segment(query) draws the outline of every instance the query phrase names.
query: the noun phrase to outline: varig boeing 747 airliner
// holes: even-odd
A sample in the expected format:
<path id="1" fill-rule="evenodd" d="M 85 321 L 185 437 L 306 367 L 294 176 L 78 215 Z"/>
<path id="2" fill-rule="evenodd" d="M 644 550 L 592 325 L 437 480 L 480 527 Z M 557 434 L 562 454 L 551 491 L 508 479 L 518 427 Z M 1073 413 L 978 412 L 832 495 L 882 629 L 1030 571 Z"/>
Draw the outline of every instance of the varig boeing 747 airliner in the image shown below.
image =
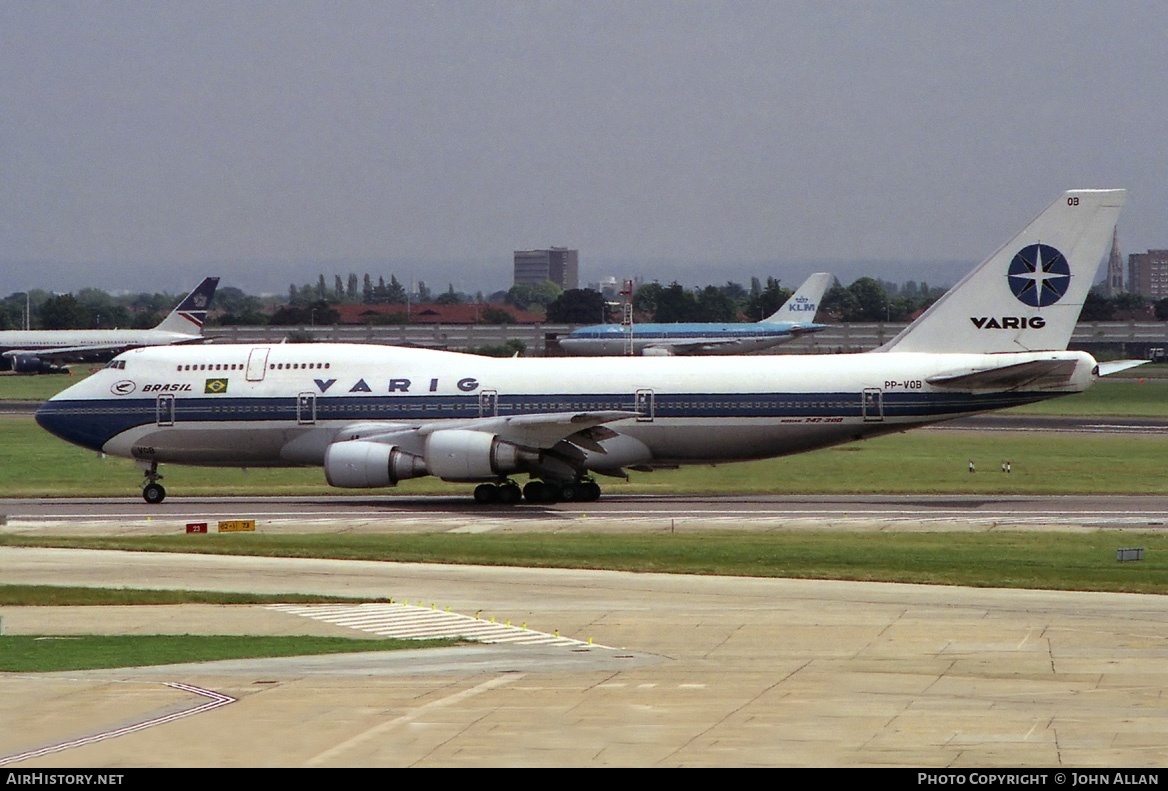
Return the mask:
<path id="1" fill-rule="evenodd" d="M 1100 376 L 1100 366 L 1089 354 L 1065 349 L 1125 198 L 1124 190 L 1069 190 L 887 345 L 863 354 L 738 357 L 492 358 L 430 350 L 342 344 L 226 345 L 137 349 L 120 354 L 108 367 L 46 402 L 36 415 L 41 427 L 71 442 L 109 454 L 137 459 L 146 473 L 144 496 L 149 503 L 163 500 L 157 465 L 168 463 L 219 466 L 321 466 L 330 485 L 358 489 L 392 486 L 406 479 L 430 474 L 449 481 L 476 482 L 475 498 L 481 502 L 594 500 L 601 494 L 593 474 L 621 476 L 625 470 L 776 457 L 1085 390 Z M 530 476 L 523 489 L 513 478 Z"/>

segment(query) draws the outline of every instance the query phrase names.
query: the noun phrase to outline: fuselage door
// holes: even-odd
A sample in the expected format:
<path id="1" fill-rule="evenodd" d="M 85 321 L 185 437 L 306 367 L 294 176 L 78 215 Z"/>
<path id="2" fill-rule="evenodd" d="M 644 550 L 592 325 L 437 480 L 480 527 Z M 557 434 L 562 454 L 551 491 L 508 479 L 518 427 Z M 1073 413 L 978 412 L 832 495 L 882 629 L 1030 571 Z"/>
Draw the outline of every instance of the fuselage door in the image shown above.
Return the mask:
<path id="1" fill-rule="evenodd" d="M 173 426 L 175 421 L 175 396 L 171 394 L 162 394 L 157 397 L 156 410 L 156 421 L 158 426 Z"/>
<path id="2" fill-rule="evenodd" d="M 498 394 L 496 390 L 484 390 L 479 392 L 479 417 L 492 417 L 498 415 Z"/>
<path id="3" fill-rule="evenodd" d="M 249 355 L 246 372 L 246 377 L 247 381 L 262 381 L 264 380 L 268 357 L 270 349 L 266 347 L 260 348 L 253 348 Z"/>
<path id="4" fill-rule="evenodd" d="M 297 403 L 297 414 L 298 424 L 303 425 L 313 425 L 316 421 L 316 395 L 311 392 L 303 392 L 298 394 Z"/>
<path id="5" fill-rule="evenodd" d="M 655 398 L 653 389 L 638 389 L 635 393 L 635 410 L 637 413 L 637 422 L 652 422 L 654 419 L 655 405 Z"/>
<path id="6" fill-rule="evenodd" d="M 883 419 L 882 396 L 882 390 L 879 388 L 865 388 L 862 393 L 862 413 L 864 422 L 881 422 Z"/>

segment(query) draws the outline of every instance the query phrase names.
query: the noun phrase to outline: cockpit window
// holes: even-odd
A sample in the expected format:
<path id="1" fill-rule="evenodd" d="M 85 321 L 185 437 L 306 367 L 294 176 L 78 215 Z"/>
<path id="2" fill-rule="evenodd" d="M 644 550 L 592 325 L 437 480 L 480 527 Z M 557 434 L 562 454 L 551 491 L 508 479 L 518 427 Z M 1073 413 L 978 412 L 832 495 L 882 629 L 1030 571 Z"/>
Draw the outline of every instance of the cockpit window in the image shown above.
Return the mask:
<path id="1" fill-rule="evenodd" d="M 116 369 L 125 370 L 125 360 L 116 359 L 104 366 L 109 369 Z"/>

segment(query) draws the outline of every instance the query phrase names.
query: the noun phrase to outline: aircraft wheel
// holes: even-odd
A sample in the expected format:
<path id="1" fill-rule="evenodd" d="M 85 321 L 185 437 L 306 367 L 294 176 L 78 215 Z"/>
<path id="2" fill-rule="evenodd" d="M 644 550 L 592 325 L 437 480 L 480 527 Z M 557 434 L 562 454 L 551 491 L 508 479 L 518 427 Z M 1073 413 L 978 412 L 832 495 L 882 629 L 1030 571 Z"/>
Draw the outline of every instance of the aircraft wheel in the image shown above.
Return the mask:
<path id="1" fill-rule="evenodd" d="M 498 487 L 498 498 L 500 503 L 510 505 L 518 503 L 522 497 L 522 493 L 517 484 L 511 483 L 507 483 Z"/>
<path id="2" fill-rule="evenodd" d="M 595 502 L 600 498 L 601 492 L 600 486 L 593 481 L 582 481 L 578 487 L 580 495 L 579 499 L 586 502 Z"/>
<path id="3" fill-rule="evenodd" d="M 143 490 L 143 499 L 149 504 L 160 504 L 165 498 L 166 492 L 163 486 L 153 482 L 146 485 Z"/>
<path id="4" fill-rule="evenodd" d="M 493 484 L 484 483 L 477 486 L 474 490 L 474 498 L 477 503 L 484 504 L 495 503 L 499 501 L 500 497 L 499 487 Z"/>
<path id="5" fill-rule="evenodd" d="M 531 480 L 524 486 L 522 491 L 525 501 L 529 503 L 539 503 L 543 502 L 544 492 L 544 485 L 541 481 L 535 480 Z"/>
<path id="6" fill-rule="evenodd" d="M 580 491 L 577 485 L 573 482 L 569 482 L 558 485 L 557 492 L 560 500 L 564 502 L 570 502 L 582 499 L 580 495 Z"/>
<path id="7" fill-rule="evenodd" d="M 550 485 L 542 481 L 534 480 L 526 484 L 523 490 L 523 495 L 526 501 L 530 503 L 545 504 L 555 501 L 555 489 Z"/>

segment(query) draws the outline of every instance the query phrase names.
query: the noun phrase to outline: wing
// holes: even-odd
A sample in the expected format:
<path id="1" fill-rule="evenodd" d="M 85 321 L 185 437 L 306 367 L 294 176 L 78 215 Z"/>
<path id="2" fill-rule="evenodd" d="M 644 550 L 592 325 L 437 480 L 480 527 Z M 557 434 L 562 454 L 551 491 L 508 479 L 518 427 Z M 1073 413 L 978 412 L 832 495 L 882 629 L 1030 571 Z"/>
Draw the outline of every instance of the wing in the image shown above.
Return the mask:
<path id="1" fill-rule="evenodd" d="M 611 430 L 603 429 L 603 424 L 638 417 L 636 412 L 617 410 L 599 411 L 565 412 L 515 416 L 497 416 L 437 422 L 410 423 L 368 423 L 352 424 L 338 433 L 338 438 L 364 440 L 389 444 L 399 444 L 406 448 L 419 446 L 432 433 L 443 430 L 467 430 L 493 434 L 506 441 L 523 447 L 535 449 L 551 449 L 563 440 L 585 449 L 604 453 L 598 442 L 615 434 Z"/>
<path id="2" fill-rule="evenodd" d="M 658 342 L 646 345 L 641 353 L 646 356 L 691 355 L 715 349 L 725 349 L 741 343 L 738 339 L 728 339 L 724 340 L 705 340 L 698 342 Z"/>
<path id="3" fill-rule="evenodd" d="M 97 358 L 113 356 L 134 347 L 124 344 L 92 344 L 80 346 L 45 349 L 10 349 L 2 353 L 3 357 L 9 358 L 24 357 L 35 357 L 43 361 L 54 363 L 83 362 Z"/>

